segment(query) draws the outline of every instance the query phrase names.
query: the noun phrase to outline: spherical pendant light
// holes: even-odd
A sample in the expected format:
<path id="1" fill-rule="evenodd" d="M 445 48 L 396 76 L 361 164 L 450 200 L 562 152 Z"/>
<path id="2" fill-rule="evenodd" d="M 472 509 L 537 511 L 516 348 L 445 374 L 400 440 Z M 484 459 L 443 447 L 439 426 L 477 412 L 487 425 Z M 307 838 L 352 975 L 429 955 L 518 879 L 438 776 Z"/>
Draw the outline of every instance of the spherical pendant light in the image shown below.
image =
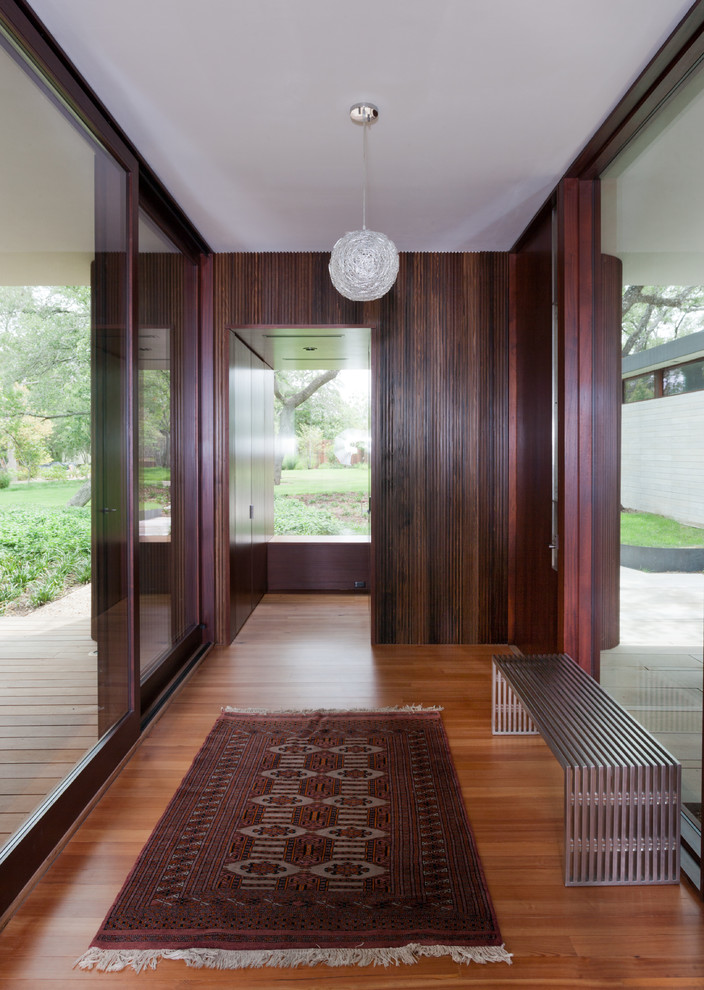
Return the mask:
<path id="1" fill-rule="evenodd" d="M 330 277 L 335 288 L 346 298 L 356 301 L 368 301 L 380 298 L 387 293 L 394 283 L 398 274 L 399 264 L 398 252 L 394 244 L 385 234 L 366 229 L 346 233 L 334 244 L 329 265 Z"/>
<path id="2" fill-rule="evenodd" d="M 334 286 L 344 297 L 354 301 L 370 301 L 380 298 L 388 292 L 396 280 L 399 266 L 398 252 L 393 242 L 384 234 L 366 229 L 366 185 L 367 127 L 378 118 L 378 109 L 371 104 L 354 104 L 350 110 L 351 120 L 364 126 L 363 153 L 364 173 L 363 190 L 362 229 L 344 234 L 334 245 L 329 264 L 330 277 Z"/>

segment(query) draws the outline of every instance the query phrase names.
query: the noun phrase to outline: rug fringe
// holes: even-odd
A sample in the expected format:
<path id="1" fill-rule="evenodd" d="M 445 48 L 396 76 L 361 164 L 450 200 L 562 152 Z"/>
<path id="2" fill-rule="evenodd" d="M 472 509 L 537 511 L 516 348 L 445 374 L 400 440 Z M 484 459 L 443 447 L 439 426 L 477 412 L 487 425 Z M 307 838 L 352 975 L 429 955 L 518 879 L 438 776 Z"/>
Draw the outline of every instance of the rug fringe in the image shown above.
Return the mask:
<path id="1" fill-rule="evenodd" d="M 137 974 L 148 968 L 155 969 L 160 959 L 184 961 L 189 967 L 228 970 L 269 967 L 288 968 L 325 964 L 329 967 L 416 964 L 421 957 L 450 956 L 454 962 L 468 964 L 472 962 L 484 964 L 497 962 L 512 963 L 512 954 L 507 952 L 504 946 L 454 946 L 411 943 L 400 947 L 372 948 L 357 947 L 346 949 L 321 948 L 253 951 L 241 951 L 194 948 L 186 950 L 102 950 L 96 947 L 90 949 L 73 965 L 79 969 L 115 972 L 131 967 Z"/>
<path id="2" fill-rule="evenodd" d="M 421 704 L 399 706 L 391 706 L 376 708 L 358 708 L 354 707 L 336 708 L 317 708 L 273 709 L 254 707 L 243 708 L 230 706 L 226 706 L 221 709 L 221 713 L 280 715 L 338 714 L 349 713 L 367 713 L 372 714 L 398 712 L 416 713 L 421 712 L 439 712 L 444 710 L 443 706 L 425 706 Z"/>

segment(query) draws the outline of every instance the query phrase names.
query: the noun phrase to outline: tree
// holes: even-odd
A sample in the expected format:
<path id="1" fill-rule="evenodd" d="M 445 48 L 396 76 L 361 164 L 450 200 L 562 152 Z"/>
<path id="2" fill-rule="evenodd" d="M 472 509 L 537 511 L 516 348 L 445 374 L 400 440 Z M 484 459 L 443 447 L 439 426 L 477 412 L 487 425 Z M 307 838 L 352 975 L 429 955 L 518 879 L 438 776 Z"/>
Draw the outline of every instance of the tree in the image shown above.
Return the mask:
<path id="1" fill-rule="evenodd" d="M 704 286 L 652 286 L 626 285 L 623 292 L 622 341 L 622 355 L 638 352 L 676 338 L 701 330 L 703 326 L 701 314 L 704 310 Z"/>
<path id="2" fill-rule="evenodd" d="M 77 457 L 88 458 L 90 451 L 90 286 L 58 287 L 4 287 L 0 288 L 0 415 L 7 415 L 6 406 L 11 401 L 14 386 L 19 384 L 26 392 L 26 414 L 54 424 L 47 438 L 50 455 L 57 460 Z"/>
<path id="3" fill-rule="evenodd" d="M 39 466 L 47 461 L 50 455 L 47 446 L 47 441 L 52 429 L 51 423 L 27 415 L 23 415 L 5 419 L 2 426 L 5 442 L 13 448 L 17 463 L 27 471 L 27 477 L 30 481 L 38 472 Z"/>
<path id="4" fill-rule="evenodd" d="M 171 384 L 170 369 L 142 369 L 139 376 L 140 388 L 140 402 L 139 407 L 142 457 L 152 457 L 159 467 L 170 467 L 171 447 Z"/>
<path id="5" fill-rule="evenodd" d="M 275 457 L 274 484 L 279 485 L 281 481 L 281 473 L 283 460 L 287 453 L 295 451 L 295 417 L 297 408 L 311 398 L 317 391 L 337 377 L 339 371 L 328 370 L 318 373 L 311 380 L 310 373 L 288 373 L 276 372 L 274 378 L 274 394 L 280 404 L 278 415 L 278 430 Z"/>

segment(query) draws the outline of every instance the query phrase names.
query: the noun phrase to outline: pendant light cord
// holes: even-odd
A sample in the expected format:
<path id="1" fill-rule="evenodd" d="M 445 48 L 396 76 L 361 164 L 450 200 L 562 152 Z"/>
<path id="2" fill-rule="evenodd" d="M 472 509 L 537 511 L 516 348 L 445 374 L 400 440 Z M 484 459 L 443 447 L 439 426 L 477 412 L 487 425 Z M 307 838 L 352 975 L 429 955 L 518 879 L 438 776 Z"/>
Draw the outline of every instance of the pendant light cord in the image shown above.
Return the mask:
<path id="1" fill-rule="evenodd" d="M 362 201 L 362 229 L 366 231 L 366 208 L 367 186 L 367 135 L 369 124 L 368 118 L 365 118 L 363 125 L 363 178 Z"/>

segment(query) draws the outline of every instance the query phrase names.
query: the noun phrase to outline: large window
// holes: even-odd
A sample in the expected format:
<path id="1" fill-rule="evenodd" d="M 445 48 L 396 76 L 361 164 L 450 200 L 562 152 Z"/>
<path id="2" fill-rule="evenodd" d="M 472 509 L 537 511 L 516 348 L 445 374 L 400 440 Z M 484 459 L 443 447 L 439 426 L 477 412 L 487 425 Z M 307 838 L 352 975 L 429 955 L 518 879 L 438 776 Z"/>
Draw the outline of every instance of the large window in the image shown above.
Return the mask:
<path id="1" fill-rule="evenodd" d="M 622 352 L 632 373 L 625 379 L 621 423 L 621 505 L 627 510 L 621 523 L 628 537 L 623 540 L 621 576 L 620 645 L 601 654 L 602 683 L 682 762 L 682 865 L 699 887 L 701 876 L 703 641 L 704 575 L 696 561 L 704 540 L 704 490 L 700 481 L 704 453 L 704 385 L 701 343 L 704 317 L 704 70 L 696 68 L 602 176 L 602 250 L 621 259 L 623 268 Z"/>
<path id="2" fill-rule="evenodd" d="M 370 538 L 370 483 L 371 437 L 369 400 L 370 392 L 370 372 L 366 370 L 340 370 L 292 371 L 279 369 L 275 371 L 275 417 L 277 432 L 277 455 L 275 463 L 274 531 L 277 536 L 325 536 Z"/>
<path id="3" fill-rule="evenodd" d="M 0 857 L 4 870 L 10 860 L 32 870 L 32 857 L 44 858 L 52 829 L 44 824 L 37 840 L 29 832 L 42 816 L 50 819 L 78 772 L 129 717 L 134 707 L 130 687 L 128 446 L 130 353 L 128 343 L 128 220 L 127 173 L 89 133 L 50 86 L 38 76 L 7 37 L 0 38 L 0 347 L 0 677 L 3 698 L 0 711 Z M 21 873 L 14 866 L 3 873 L 3 897 Z"/>

